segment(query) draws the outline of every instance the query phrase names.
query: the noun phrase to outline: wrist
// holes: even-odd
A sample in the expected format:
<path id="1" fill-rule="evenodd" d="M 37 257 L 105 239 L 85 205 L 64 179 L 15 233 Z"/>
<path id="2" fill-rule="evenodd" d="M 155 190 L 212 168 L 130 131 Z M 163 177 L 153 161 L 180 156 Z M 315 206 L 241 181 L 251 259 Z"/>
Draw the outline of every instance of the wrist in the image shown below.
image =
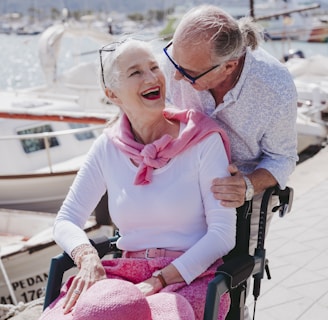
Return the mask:
<path id="1" fill-rule="evenodd" d="M 245 194 L 245 200 L 248 201 L 252 200 L 252 199 L 254 196 L 254 187 L 251 181 L 248 177 L 244 175 L 243 178 L 245 182 L 246 187 Z"/>
<path id="2" fill-rule="evenodd" d="M 86 257 L 91 256 L 95 256 L 99 257 L 98 254 L 97 250 L 90 244 L 83 244 L 77 247 L 73 250 L 71 255 L 74 262 L 78 269 L 81 269 L 82 262 Z"/>
<path id="3" fill-rule="evenodd" d="M 164 288 L 168 285 L 167 284 L 166 281 L 163 275 L 162 270 L 159 270 L 155 271 L 152 275 L 152 277 L 157 279 L 161 285 L 163 289 Z"/>

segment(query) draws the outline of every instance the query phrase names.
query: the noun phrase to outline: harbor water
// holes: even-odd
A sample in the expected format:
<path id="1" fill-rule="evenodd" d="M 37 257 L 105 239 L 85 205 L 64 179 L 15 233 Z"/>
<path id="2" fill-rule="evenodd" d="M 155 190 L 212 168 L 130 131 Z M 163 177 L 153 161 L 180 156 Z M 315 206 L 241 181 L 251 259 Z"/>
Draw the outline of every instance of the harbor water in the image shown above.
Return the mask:
<path id="1" fill-rule="evenodd" d="M 10 90 L 31 87 L 44 84 L 44 76 L 40 65 L 38 53 L 38 42 L 41 35 L 28 35 L 24 36 L 11 34 L 12 35 L 0 34 L 0 55 L 1 67 L 0 90 Z M 74 64 L 78 58 L 81 61 L 89 60 L 94 60 L 98 58 L 96 52 L 99 47 L 94 43 L 86 39 L 72 45 L 72 39 L 63 39 L 61 53 L 65 59 L 60 59 L 61 64 L 57 66 L 59 73 L 69 66 Z M 287 54 L 290 49 L 295 50 L 300 50 L 304 53 L 305 57 L 308 57 L 319 54 L 328 56 L 328 43 L 311 43 L 296 41 L 289 41 L 271 41 L 262 43 L 264 48 L 277 58 L 281 60 L 284 55 Z M 93 54 L 80 55 L 74 53 L 88 52 L 94 50 Z M 158 45 L 166 46 L 164 42 Z"/>

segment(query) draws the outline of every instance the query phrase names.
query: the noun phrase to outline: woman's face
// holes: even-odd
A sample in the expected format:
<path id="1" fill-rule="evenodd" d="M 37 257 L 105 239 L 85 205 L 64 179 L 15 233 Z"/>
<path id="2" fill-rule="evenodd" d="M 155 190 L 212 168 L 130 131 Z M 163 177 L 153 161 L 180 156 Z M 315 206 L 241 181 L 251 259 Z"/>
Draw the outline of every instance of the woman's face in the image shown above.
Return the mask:
<path id="1" fill-rule="evenodd" d="M 159 67 L 158 63 L 152 53 L 146 48 L 130 46 L 128 44 L 117 60 L 118 68 L 120 72 L 118 88 L 112 90 L 112 93 L 109 93 L 109 97 L 113 102 L 121 107 L 123 112 L 128 115 L 141 116 L 145 113 L 150 112 L 162 112 L 165 106 L 165 79 L 163 74 Z"/>

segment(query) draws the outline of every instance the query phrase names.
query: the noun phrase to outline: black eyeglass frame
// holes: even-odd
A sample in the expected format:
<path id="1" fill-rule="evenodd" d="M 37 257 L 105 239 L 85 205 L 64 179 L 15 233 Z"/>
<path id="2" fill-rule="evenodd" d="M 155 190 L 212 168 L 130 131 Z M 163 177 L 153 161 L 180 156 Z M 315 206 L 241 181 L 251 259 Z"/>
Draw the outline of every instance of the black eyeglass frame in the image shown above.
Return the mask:
<path id="1" fill-rule="evenodd" d="M 126 38 L 120 41 L 113 42 L 104 46 L 99 49 L 100 62 L 101 72 L 103 83 L 105 87 L 106 89 L 107 87 L 105 81 L 104 75 L 103 60 L 102 56 L 102 52 L 114 52 L 118 47 L 119 46 L 129 40 L 134 39 L 132 38 Z M 108 47 L 110 48 L 106 49 L 106 47 Z M 110 47 L 108 46 L 112 46 Z"/>
<path id="2" fill-rule="evenodd" d="M 119 42 L 114 42 L 106 45 L 99 49 L 100 64 L 101 70 L 102 80 L 105 87 L 106 88 L 107 88 L 106 85 L 104 75 L 103 61 L 102 52 L 112 52 L 116 50 L 117 46 L 118 46 L 124 42 L 126 40 Z M 106 47 L 111 46 L 109 45 L 113 45 L 115 47 L 106 49 Z"/>
<path id="3" fill-rule="evenodd" d="M 168 49 L 173 43 L 173 41 L 170 41 L 164 49 L 163 47 L 163 51 L 170 61 L 174 66 L 181 74 L 184 77 L 192 83 L 190 84 L 195 84 L 196 81 L 200 78 L 204 76 L 216 68 L 220 67 L 223 64 L 219 64 L 215 65 L 206 71 L 195 77 L 193 77 L 186 72 L 182 67 L 178 65 L 168 53 Z"/>

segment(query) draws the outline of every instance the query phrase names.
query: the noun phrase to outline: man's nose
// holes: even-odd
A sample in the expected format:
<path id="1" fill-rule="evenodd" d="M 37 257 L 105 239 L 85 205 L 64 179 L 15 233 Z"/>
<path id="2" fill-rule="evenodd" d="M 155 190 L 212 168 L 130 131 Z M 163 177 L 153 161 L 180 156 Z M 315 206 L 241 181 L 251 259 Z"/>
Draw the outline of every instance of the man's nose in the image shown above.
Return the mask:
<path id="1" fill-rule="evenodd" d="M 184 77 L 179 70 L 175 70 L 174 75 L 174 79 L 179 81 L 183 79 Z"/>

